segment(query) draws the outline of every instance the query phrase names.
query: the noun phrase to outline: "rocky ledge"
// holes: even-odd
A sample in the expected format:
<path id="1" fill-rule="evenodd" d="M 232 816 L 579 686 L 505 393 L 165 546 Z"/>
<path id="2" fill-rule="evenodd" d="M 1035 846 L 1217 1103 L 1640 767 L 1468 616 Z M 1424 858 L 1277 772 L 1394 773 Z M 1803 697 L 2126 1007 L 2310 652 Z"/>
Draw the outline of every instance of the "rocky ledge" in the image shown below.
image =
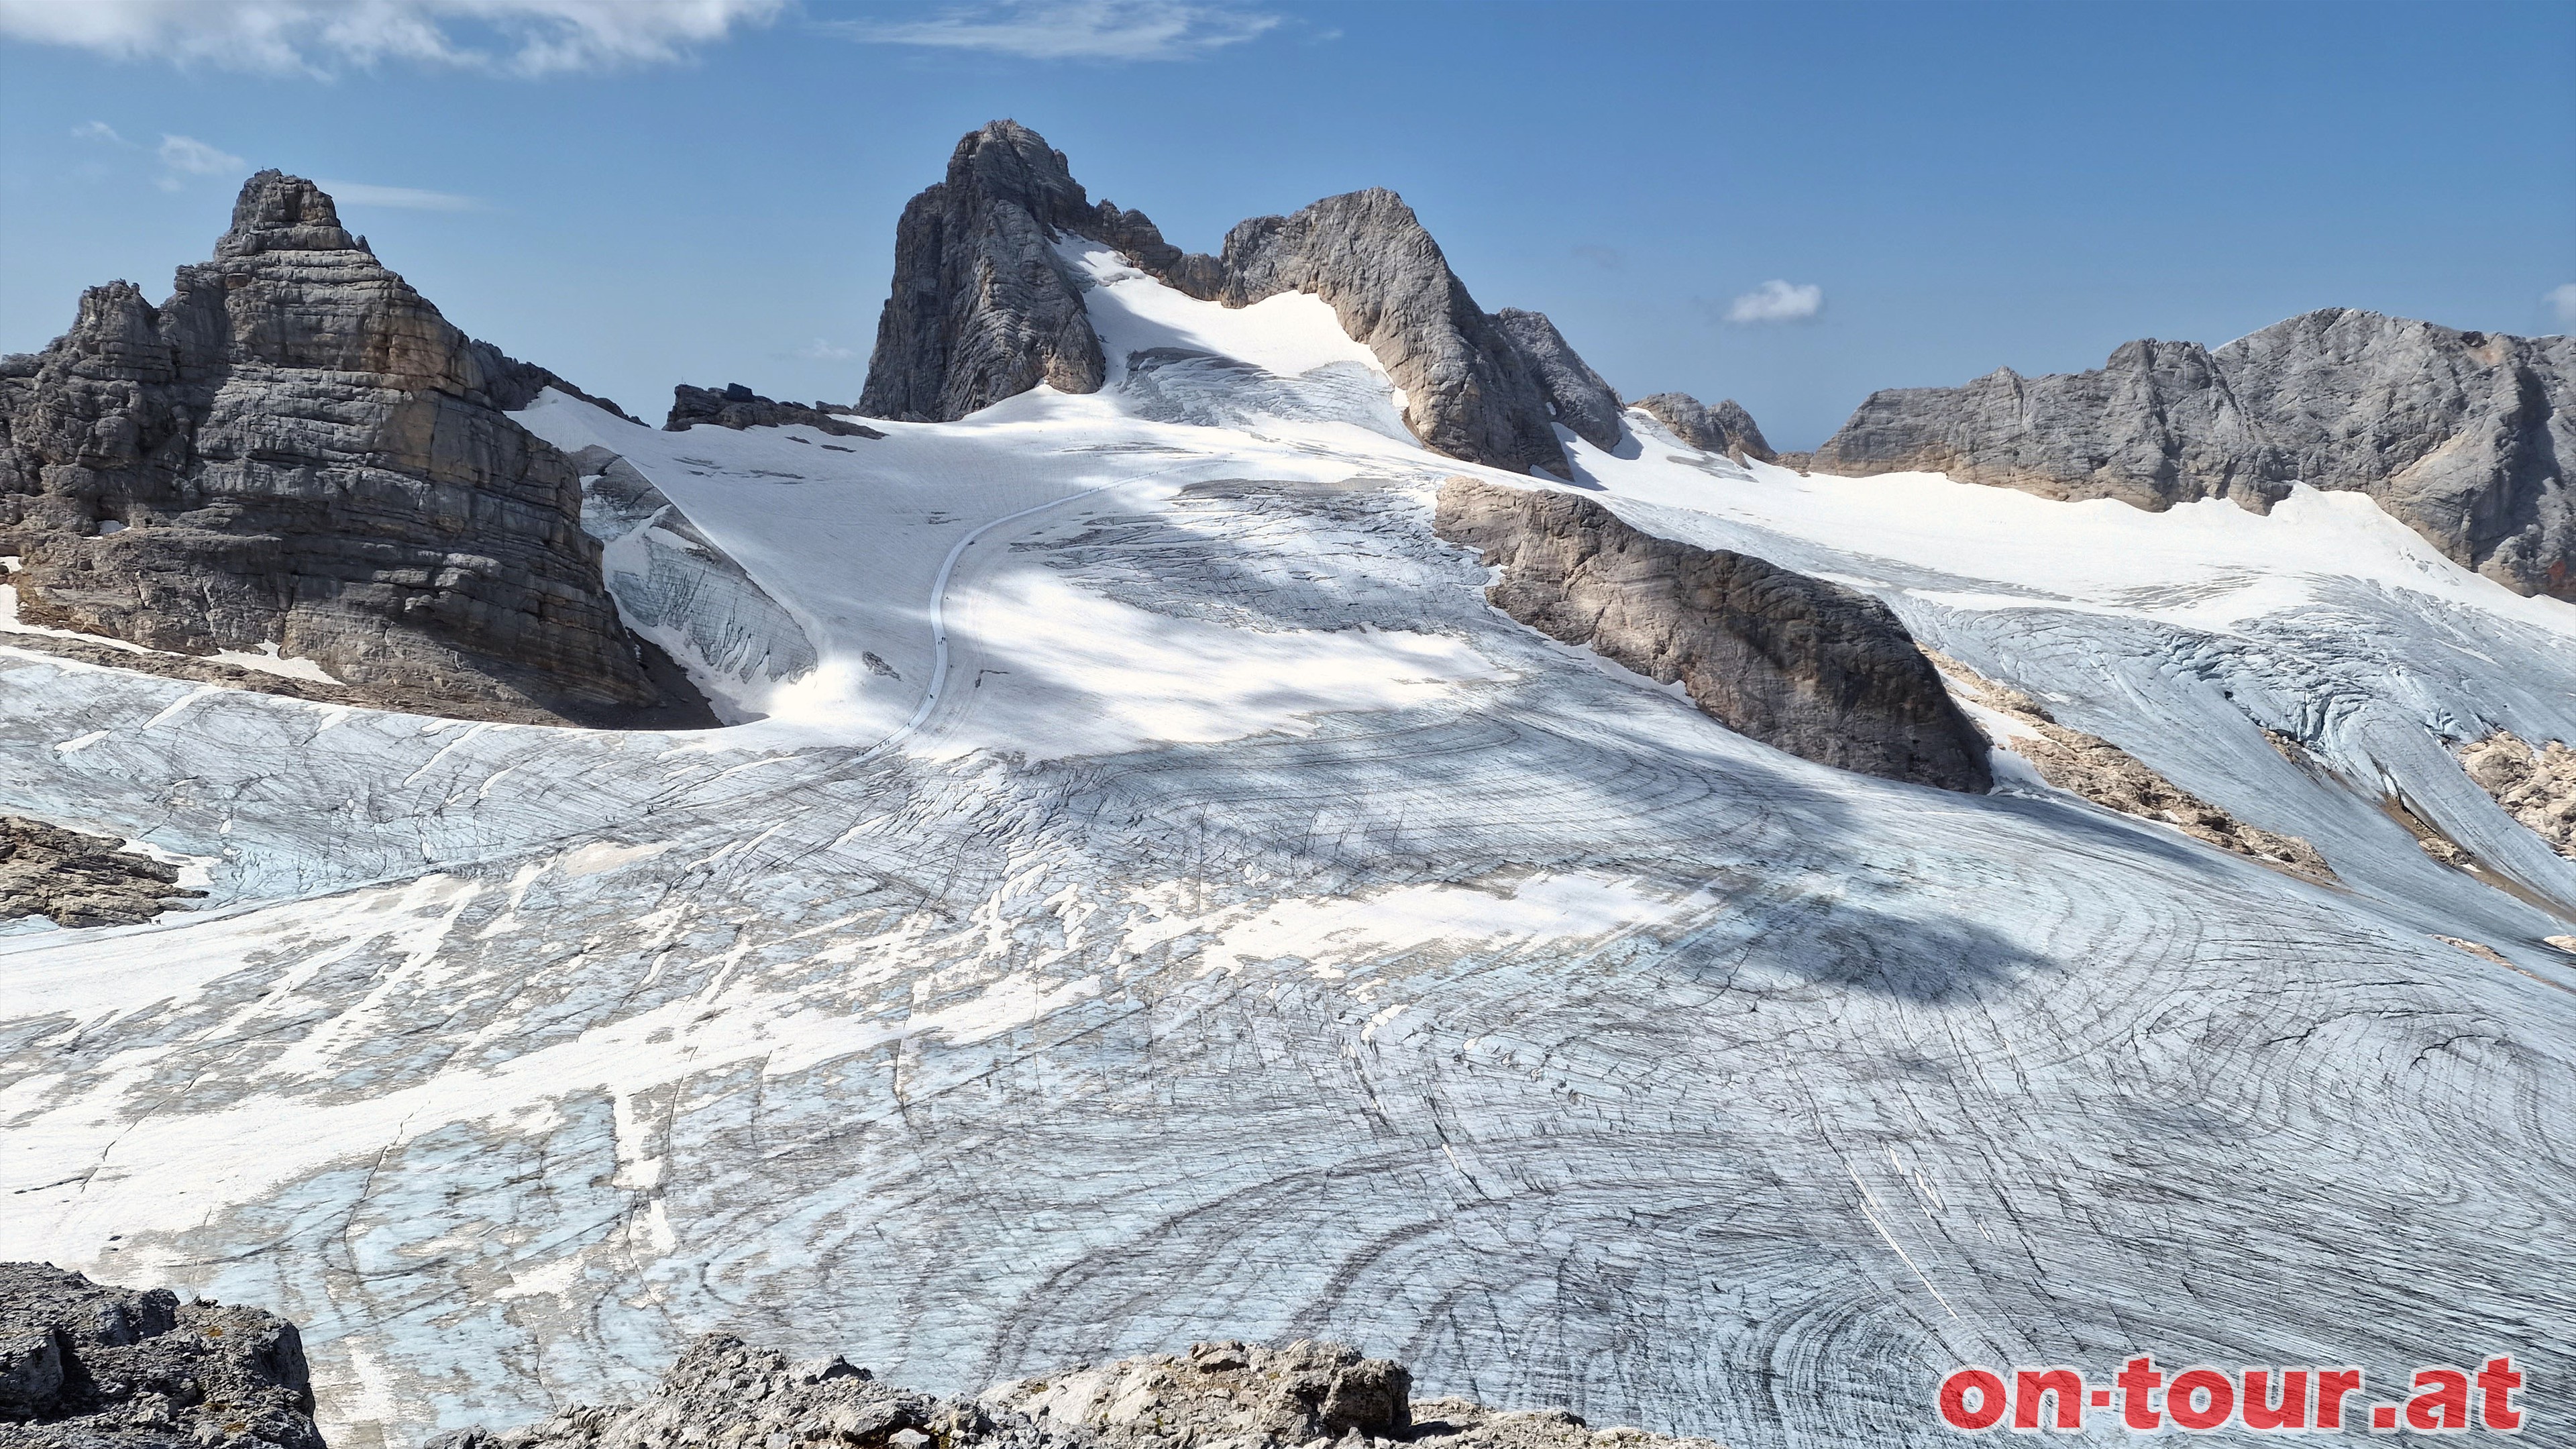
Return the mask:
<path id="1" fill-rule="evenodd" d="M 1563 1411 L 1506 1412 L 1455 1399 L 1413 1400 L 1406 1369 L 1339 1344 L 1301 1340 L 1278 1348 L 1230 1342 L 1195 1344 L 1188 1352 L 1131 1358 L 1001 1385 L 975 1397 L 945 1397 L 889 1385 L 840 1359 L 800 1363 L 727 1335 L 711 1335 L 685 1352 L 651 1395 L 632 1405 L 571 1408 L 535 1425 L 508 1431 L 467 1430 L 440 1436 L 431 1449 L 650 1449 L 679 1444 L 806 1444 L 898 1449 L 1289 1449 L 1330 1443 L 1348 1449 L 1399 1443 L 1450 1449 L 1719 1449 L 1712 1441 L 1668 1437 L 1633 1429 L 1595 1430 Z"/>
<path id="2" fill-rule="evenodd" d="M 138 1292 L 93 1283 L 81 1275 L 38 1263 L 0 1263 L 0 1444 L 59 1446 L 63 1449 L 200 1449 L 209 1444 L 267 1445 L 285 1449 L 323 1449 L 301 1339 L 294 1325 L 265 1312 L 204 1301 L 181 1303 L 166 1289 Z"/>
<path id="3" fill-rule="evenodd" d="M 1808 760 L 1885 778 L 1975 793 L 1991 788 L 1986 742 L 1953 703 L 1932 665 L 1894 614 L 1875 598 L 1738 553 L 1700 548 L 1636 530 L 1594 500 L 1565 492 L 1505 487 L 1460 477 L 1444 483 L 1437 498 L 1436 527 L 1441 536 L 1481 551 L 1484 563 L 1503 570 L 1486 597 L 1510 616 L 1564 642 L 1588 647 L 1661 683 L 1679 682 L 1704 712 L 1729 728 Z"/>
<path id="4" fill-rule="evenodd" d="M 1554 428 L 1560 423 L 1605 448 L 1619 440 L 1617 398 L 1538 313 L 1483 313 L 1411 209 L 1392 191 L 1372 189 L 1324 199 L 1291 215 L 1252 218 L 1231 229 L 1218 256 L 1184 254 L 1141 213 L 1090 201 L 1062 154 L 1025 126 L 1004 119 L 962 138 L 941 182 L 916 195 L 899 220 L 893 288 L 884 308 L 860 410 L 869 416 L 916 421 L 950 421 L 1043 383 L 1073 394 L 1098 391 L 1110 372 L 1075 278 L 1054 247 L 1067 236 L 1099 242 L 1191 297 L 1240 307 L 1289 290 L 1310 293 L 1331 305 L 1347 334 L 1371 348 L 1405 398 L 1404 421 L 1425 445 L 1450 456 L 1519 472 L 1535 468 L 1571 475 Z"/>
<path id="5" fill-rule="evenodd" d="M 2576 861 L 2576 751 L 2555 740 L 2537 747 L 2504 730 L 2460 748 L 2459 757 L 2468 775 L 2512 817 L 2541 836 L 2560 855 Z"/>
<path id="6" fill-rule="evenodd" d="M 74 328 L 41 353 L 0 359 L 0 552 L 21 562 L 10 578 L 23 622 L 144 647 L 112 662 L 143 670 L 220 653 L 267 653 L 301 661 L 375 703 L 448 715 L 616 725 L 671 703 L 602 586 L 598 546 L 579 528 L 580 491 L 567 460 L 504 414 L 561 379 L 466 337 L 340 225 L 331 199 L 310 182 L 267 170 L 246 183 L 212 261 L 179 269 L 174 296 L 156 308 L 125 281 L 86 292 Z"/>
<path id="7" fill-rule="evenodd" d="M 207 892 L 178 886 L 180 869 L 127 848 L 116 838 L 92 835 L 15 816 L 0 816 L 0 922 L 40 916 L 68 928 L 131 924 L 148 920 L 187 899 L 203 897 Z"/>
<path id="8" fill-rule="evenodd" d="M 703 423 L 739 431 L 754 427 L 800 424 L 837 436 L 883 439 L 885 433 L 850 419 L 855 410 L 837 408 L 819 401 L 811 407 L 762 397 L 737 382 L 717 391 L 679 384 L 674 390 L 674 399 L 664 431 L 680 432 Z"/>
<path id="9" fill-rule="evenodd" d="M 1739 464 L 1749 459 L 1772 463 L 1778 459 L 1748 411 L 1733 399 L 1724 399 L 1712 409 L 1690 395 L 1676 392 L 1651 395 L 1631 404 L 1659 421 L 1687 446 L 1708 453 L 1729 456 Z"/>
<path id="10" fill-rule="evenodd" d="M 1989 679 L 1955 659 L 1927 649 L 1926 654 L 1960 693 L 1996 717 L 1991 731 L 1998 744 L 2029 762 L 2049 786 L 2070 792 L 2115 812 L 2173 827 L 2206 844 L 2309 880 L 2328 882 L 2338 879 L 2318 850 L 2306 839 L 2270 831 L 2247 823 L 2187 791 L 2110 741 L 2057 724 L 2041 702 L 2026 693 Z M 2275 738 L 2275 748 L 2290 756 L 2286 742 Z"/>
<path id="11" fill-rule="evenodd" d="M 1822 448 L 1782 461 L 1841 475 L 1921 469 L 2063 499 L 2117 498 L 2153 511 L 2204 498 L 2226 498 L 2265 512 L 2298 481 L 2319 489 L 2363 491 L 2457 562 L 2522 592 L 2576 599 L 2576 493 L 2565 470 L 2576 457 L 2576 338 L 2491 335 L 2349 309 L 2324 309 L 2284 321 L 2217 348 L 2148 339 L 2123 344 L 2100 370 L 2026 379 L 2007 368 L 1957 388 L 1890 389 L 1872 395 Z"/>

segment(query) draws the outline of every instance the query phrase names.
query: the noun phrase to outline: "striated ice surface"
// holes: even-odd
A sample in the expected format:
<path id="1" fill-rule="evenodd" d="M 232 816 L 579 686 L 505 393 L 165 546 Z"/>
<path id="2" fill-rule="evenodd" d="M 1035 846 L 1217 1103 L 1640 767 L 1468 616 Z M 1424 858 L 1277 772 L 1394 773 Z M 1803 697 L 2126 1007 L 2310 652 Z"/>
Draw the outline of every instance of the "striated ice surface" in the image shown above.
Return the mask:
<path id="1" fill-rule="evenodd" d="M 2576 611 L 2462 573 L 2357 497 L 2300 493 L 2265 518 L 2212 503 L 2155 515 L 1907 476 L 1847 481 L 1569 441 L 1587 488 L 1638 525 L 1839 578 L 1885 597 L 1925 639 L 2245 819 L 2316 843 L 2343 884 L 2311 885 L 2031 784 L 1974 798 L 1833 772 L 1730 735 L 1664 689 L 1514 625 L 1482 603 L 1483 568 L 1429 532 L 1436 479 L 1465 469 L 1363 425 L 1253 409 L 1232 429 L 1159 421 L 1115 389 L 1084 399 L 1046 393 L 829 451 L 796 429 L 659 434 L 553 395 L 521 417 L 558 445 L 616 452 L 795 623 L 814 664 L 750 701 L 757 723 L 672 736 L 453 723 L 225 691 L 0 649 L 0 755 L 13 809 L 208 861 L 206 908 L 138 927 L 0 937 L 0 1243 L 101 1278 L 261 1303 L 303 1323 L 334 1445 L 393 1444 L 642 1389 L 689 1336 L 718 1327 L 943 1390 L 1203 1337 L 1331 1335 L 1411 1363 L 1421 1389 L 1769 1446 L 1938 1443 L 1931 1386 L 1956 1364 L 2363 1363 L 2375 1376 L 2513 1350 L 2536 1385 L 2574 1374 L 2576 962 L 2541 943 L 2576 919 L 2576 871 L 2501 813 L 2444 748 L 2492 729 L 2576 739 Z M 2472 853 L 2475 870 L 2436 863 L 2399 817 L 2408 813 Z M 2576 1433 L 2541 1412 L 2533 1443 Z"/>

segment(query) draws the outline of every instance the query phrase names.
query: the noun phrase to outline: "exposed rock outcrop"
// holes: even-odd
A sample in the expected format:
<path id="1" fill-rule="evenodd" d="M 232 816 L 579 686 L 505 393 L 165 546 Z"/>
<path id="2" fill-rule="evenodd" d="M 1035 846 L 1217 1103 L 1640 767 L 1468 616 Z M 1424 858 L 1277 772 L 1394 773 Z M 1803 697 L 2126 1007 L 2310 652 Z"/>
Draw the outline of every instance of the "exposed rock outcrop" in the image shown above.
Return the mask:
<path id="1" fill-rule="evenodd" d="M 1503 569 L 1486 597 L 1510 616 L 1566 643 L 1584 645 L 1658 682 L 1680 682 L 1703 711 L 1731 729 L 1804 758 L 1866 774 L 1963 791 L 1990 789 L 1986 742 L 1960 712 L 1903 624 L 1877 599 L 1746 555 L 1702 548 L 1644 533 L 1587 497 L 1452 478 L 1439 492 L 1435 526 L 1442 537 L 1481 550 L 1485 564 Z"/>
<path id="2" fill-rule="evenodd" d="M 1841 474 L 1933 469 L 1965 481 L 2016 487 L 2058 499 L 2118 498 L 2152 511 L 2203 498 L 2227 498 L 2265 512 L 2293 483 L 2365 492 L 2456 561 L 2526 594 L 2576 595 L 2576 497 L 2567 470 L 2576 463 L 2576 338 L 2488 335 L 2356 310 L 2326 309 L 2286 320 L 2213 350 L 2191 342 L 2133 341 L 2118 348 L 2101 370 L 2026 379 L 2006 369 L 1957 388 L 1890 389 L 1870 396 L 1836 435 L 1797 465 Z"/>
<path id="3" fill-rule="evenodd" d="M 1506 307 L 1492 315 L 1497 329 L 1521 351 L 1532 373 L 1542 387 L 1556 422 L 1603 451 L 1614 451 L 1622 438 L 1621 405 L 1617 392 L 1575 352 L 1545 314 Z"/>
<path id="4" fill-rule="evenodd" d="M 198 1301 L 182 1305 L 168 1290 L 133 1291 L 93 1283 L 84 1276 L 36 1263 L 0 1263 L 0 1443 L 58 1446 L 72 1449 L 196 1449 L 212 1443 L 273 1445 L 283 1449 L 324 1449 L 311 1418 L 314 1405 L 301 1339 L 295 1326 L 263 1311 Z"/>
<path id="5" fill-rule="evenodd" d="M 1232 228 L 1218 257 L 1183 254 L 1142 213 L 1089 202 L 1060 153 L 1015 121 L 994 121 L 960 141 L 944 180 L 913 199 L 899 221 L 893 291 L 885 305 L 860 411 L 874 417 L 950 421 L 1042 383 L 1076 394 L 1098 390 L 1107 366 L 1075 280 L 1054 245 L 1068 234 L 1117 248 L 1139 267 L 1194 297 L 1240 307 L 1289 290 L 1312 293 L 1333 307 L 1346 333 L 1371 348 L 1405 397 L 1405 423 L 1425 445 L 1453 457 L 1517 471 L 1569 471 L 1554 433 L 1550 394 L 1532 357 L 1474 303 L 1410 208 L 1392 191 L 1373 189 L 1324 199 L 1289 216 L 1255 217 Z M 1557 338 L 1569 389 L 1579 363 Z"/>
<path id="6" fill-rule="evenodd" d="M 2122 814 L 2169 825 L 2202 842 L 2311 880 L 2332 881 L 2337 877 L 2311 842 L 2251 825 L 2188 792 L 2110 741 L 2057 724 L 2039 699 L 1989 679 L 1955 659 L 1928 649 L 1926 654 L 1959 692 L 2001 718 L 1991 732 L 1997 743 L 2030 762 L 2045 782 Z"/>
<path id="7" fill-rule="evenodd" d="M 1740 464 L 1748 458 L 1771 463 L 1779 457 L 1767 443 L 1749 412 L 1733 399 L 1724 399 L 1712 409 L 1688 394 L 1675 392 L 1650 395 L 1633 404 L 1658 420 L 1686 445 L 1704 452 L 1728 456 Z"/>
<path id="8" fill-rule="evenodd" d="M 704 423 L 739 431 L 754 427 L 800 424 L 837 436 L 882 439 L 885 433 L 850 420 L 843 410 L 818 401 L 814 406 L 770 400 L 737 383 L 719 391 L 678 384 L 664 430 L 679 432 Z"/>
<path id="9" fill-rule="evenodd" d="M 204 897 L 205 891 L 176 886 L 180 869 L 124 847 L 118 839 L 91 835 L 15 816 L 0 816 L 0 921 L 42 916 L 70 928 L 128 924 L 148 920 L 190 898 Z"/>
<path id="10" fill-rule="evenodd" d="M 467 338 L 339 225 L 331 200 L 310 182 L 268 170 L 248 181 L 213 261 L 179 269 L 175 294 L 157 309 L 124 281 L 85 293 L 74 329 L 41 353 L 0 360 L 0 551 L 23 560 L 11 577 L 24 621 L 192 656 L 273 646 L 391 704 L 470 717 L 534 717 L 607 724 L 663 702 L 601 584 L 596 546 L 578 528 L 579 489 L 563 456 L 503 415 L 502 406 L 553 375 L 521 367 Z M 149 670 L 153 657 L 116 661 Z"/>
<path id="11" fill-rule="evenodd" d="M 431 1449 L 655 1449 L 672 1444 L 757 1445 L 835 1443 L 873 1449 L 1295 1449 L 1327 1442 L 1350 1448 L 1404 1442 L 1446 1449 L 1719 1449 L 1712 1441 L 1669 1437 L 1634 1429 L 1595 1430 L 1565 1411 L 1503 1412 L 1458 1399 L 1409 1400 L 1410 1374 L 1400 1365 L 1334 1343 L 1299 1341 L 1276 1349 L 1237 1342 L 1195 1344 L 1188 1353 L 1142 1356 L 998 1386 L 976 1398 L 945 1398 L 888 1385 L 840 1359 L 799 1364 L 728 1335 L 710 1335 L 685 1352 L 649 1398 L 630 1406 L 573 1408 L 520 1430 L 462 1430 L 431 1441 Z"/>
<path id="12" fill-rule="evenodd" d="M 2516 820 L 2535 831 L 2560 855 L 2576 861 L 2576 751 L 2556 740 L 2536 747 L 2508 732 L 2500 731 L 2462 748 L 2458 753 L 2467 774 Z"/>

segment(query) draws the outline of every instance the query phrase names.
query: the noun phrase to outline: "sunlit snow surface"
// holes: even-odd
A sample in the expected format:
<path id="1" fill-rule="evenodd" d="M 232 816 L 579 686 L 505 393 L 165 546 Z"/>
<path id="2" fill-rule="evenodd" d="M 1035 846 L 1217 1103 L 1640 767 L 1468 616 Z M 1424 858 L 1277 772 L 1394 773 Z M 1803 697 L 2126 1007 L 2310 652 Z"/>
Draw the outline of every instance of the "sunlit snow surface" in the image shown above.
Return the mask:
<path id="1" fill-rule="evenodd" d="M 213 861 L 204 909 L 140 928 L 0 935 L 0 1246 L 112 1279 L 264 1304 L 303 1322 L 332 1442 L 344 1449 L 636 1391 L 691 1334 L 720 1327 L 940 1389 L 1203 1337 L 1332 1334 L 1411 1362 L 1422 1389 L 1711 1434 L 1749 1446 L 1934 1443 L 1931 1385 L 1955 1364 L 2362 1363 L 2375 1375 L 2513 1350 L 2537 1386 L 2568 1383 L 2576 972 L 2540 938 L 2574 929 L 2576 874 L 2465 780 L 2444 737 L 2576 738 L 2576 612 L 2461 573 L 2359 498 L 2301 493 L 2264 518 L 2216 503 L 2156 515 L 1912 477 L 1811 480 L 1691 454 L 1635 413 L 1625 458 L 1576 446 L 1585 486 L 1637 524 L 1868 587 L 1929 641 L 2257 824 L 2317 843 L 2344 884 L 2319 888 L 2030 786 L 1977 799 L 1883 783 L 1794 760 L 1719 729 L 1671 692 L 1520 628 L 1483 605 L 1484 570 L 1428 531 L 1436 479 L 1466 469 L 1407 443 L 1364 352 L 1315 333 L 1312 298 L 1225 314 L 1101 266 L 1091 298 L 1104 338 L 1186 352 L 1090 398 L 1031 393 L 952 426 L 890 424 L 881 443 L 791 429 L 659 433 L 551 395 L 522 418 L 551 441 L 622 453 L 797 619 L 819 662 L 759 701 L 765 721 L 698 735 L 611 734 L 425 720 L 209 688 L 0 650 L 6 807 Z M 2480 858 L 2483 875 L 2436 865 L 2381 806 L 2394 793 Z M 2528 1440 L 2576 1443 L 2556 1386 Z"/>

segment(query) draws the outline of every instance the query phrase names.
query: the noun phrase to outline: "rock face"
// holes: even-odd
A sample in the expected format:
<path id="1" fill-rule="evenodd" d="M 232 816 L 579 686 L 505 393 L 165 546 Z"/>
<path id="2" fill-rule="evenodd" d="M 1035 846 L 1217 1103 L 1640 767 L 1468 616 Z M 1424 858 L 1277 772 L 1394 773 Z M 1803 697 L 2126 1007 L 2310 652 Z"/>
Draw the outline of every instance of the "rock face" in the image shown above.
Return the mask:
<path id="1" fill-rule="evenodd" d="M 1599 406 L 1582 379 L 1600 383 L 1538 318 L 1553 346 L 1553 364 L 1525 352 L 1503 325 L 1480 310 L 1408 206 L 1390 190 L 1374 189 L 1324 199 L 1294 214 L 1248 219 L 1229 232 L 1219 257 L 1183 254 L 1141 213 L 1089 201 L 1060 153 L 1015 121 L 995 121 L 960 141 L 943 181 L 914 198 L 899 221 L 893 291 L 884 309 L 860 411 L 876 417 L 947 422 L 1042 383 L 1076 394 L 1096 391 L 1106 378 L 1106 360 L 1082 304 L 1080 286 L 1054 248 L 1070 235 L 1116 247 L 1139 267 L 1194 297 L 1240 307 L 1288 290 L 1312 293 L 1333 307 L 1346 333 L 1370 347 L 1405 396 L 1404 421 L 1425 445 L 1454 457 L 1507 469 L 1567 472 L 1542 368 L 1552 366 L 1565 383 L 1558 391 L 1588 412 Z"/>
<path id="2" fill-rule="evenodd" d="M 193 656 L 276 647 L 387 703 L 472 717 L 532 717 L 608 724 L 661 701 L 600 582 L 597 547 L 580 532 L 578 487 L 564 458 L 501 412 L 552 377 L 467 338 L 340 226 L 330 199 L 309 182 L 268 171 L 247 182 L 213 261 L 179 269 L 175 294 L 157 309 L 124 281 L 85 293 L 74 329 L 41 353 L 0 360 L 0 550 L 24 561 L 11 577 L 25 621 Z"/>
<path id="3" fill-rule="evenodd" d="M 205 896 L 205 891 L 178 887 L 179 868 L 124 849 L 118 840 L 74 831 L 14 816 L 0 816 L 0 921 L 42 916 L 70 928 L 137 923 L 174 908 L 181 899 Z"/>
<path id="4" fill-rule="evenodd" d="M 1545 393 L 1556 421 L 1604 452 L 1616 449 L 1623 434 L 1619 396 L 1572 348 L 1544 314 L 1506 307 L 1492 315 L 1497 328 L 1519 349 Z"/>
<path id="5" fill-rule="evenodd" d="M 1778 459 L 1747 410 L 1732 399 L 1724 399 L 1712 409 L 1685 393 L 1660 393 L 1643 398 L 1634 404 L 1664 424 L 1682 442 L 1701 451 L 1729 456 L 1740 463 L 1749 458 L 1770 463 Z"/>
<path id="6" fill-rule="evenodd" d="M 753 427 L 801 424 L 833 435 L 880 439 L 884 432 L 853 422 L 821 401 L 810 407 L 770 400 L 737 383 L 718 391 L 678 384 L 664 430 L 679 432 L 704 423 L 739 431 Z"/>
<path id="7" fill-rule="evenodd" d="M 2112 742 L 2056 723 L 2041 702 L 2024 692 L 1991 680 L 1960 662 L 1935 652 L 1925 651 L 1940 671 L 1976 704 L 2004 717 L 1996 734 L 1997 743 L 2030 762 L 2046 783 L 2122 814 L 2170 825 L 2207 844 L 2311 880 L 2330 882 L 2338 879 L 2321 854 L 2307 839 L 2269 831 L 2247 823 L 2188 792 Z M 2284 740 L 2274 744 L 2287 755 Z"/>
<path id="8" fill-rule="evenodd" d="M 2561 856 L 2576 860 L 2576 752 L 2556 740 L 2536 747 L 2507 732 L 2501 731 L 2461 749 L 2460 758 L 2468 775 L 2518 821 L 2535 831 Z"/>
<path id="9" fill-rule="evenodd" d="M 2016 487 L 2058 499 L 2118 498 L 2152 511 L 2203 498 L 2228 498 L 2262 512 L 2287 494 L 2291 482 L 2365 492 L 2459 563 L 2524 593 L 2576 598 L 2576 503 L 2567 470 L 2576 456 L 2576 339 L 2488 335 L 2348 309 L 2324 309 L 2287 320 L 2215 349 L 2188 342 L 2134 341 L 2119 347 L 2102 370 L 2026 379 L 2006 369 L 1957 388 L 1896 389 L 1875 393 L 1803 466 L 1839 473 L 1938 470 L 1965 481 Z"/>
<path id="10" fill-rule="evenodd" d="M 886 1449 L 1294 1449 L 1327 1442 L 1351 1449 L 1396 1442 L 1460 1449 L 1720 1449 L 1709 1440 L 1671 1438 L 1634 1429 L 1595 1430 L 1563 1411 L 1506 1412 L 1455 1399 L 1409 1401 L 1410 1375 L 1403 1366 L 1333 1343 L 1300 1340 L 1276 1349 L 1238 1342 L 1198 1343 L 1186 1355 L 1153 1354 L 1002 1385 L 974 1398 L 945 1398 L 887 1385 L 839 1358 L 799 1364 L 728 1335 L 709 1335 L 683 1355 L 648 1399 L 628 1407 L 575 1407 L 535 1425 L 511 1431 L 465 1430 L 431 1440 L 431 1449 L 658 1449 L 670 1445 L 841 1444 Z"/>
<path id="11" fill-rule="evenodd" d="M 324 1449 L 310 1416 L 314 1407 L 301 1340 L 295 1326 L 264 1312 L 201 1301 L 182 1305 L 167 1289 L 136 1292 L 92 1283 L 81 1275 L 34 1263 L 0 1263 L 0 1443 L 141 1449 L 192 1449 L 210 1443 L 258 1443 L 288 1449 Z"/>
<path id="12" fill-rule="evenodd" d="M 1562 641 L 1586 646 L 1658 682 L 1680 682 L 1703 711 L 1729 728 L 1809 760 L 1886 778 L 1970 792 L 1991 788 L 1985 741 L 1954 705 L 1931 664 L 1887 606 L 1868 596 L 1737 553 L 1705 549 L 1643 533 L 1587 497 L 1452 478 L 1439 492 L 1435 525 L 1441 537 L 1481 550 L 1485 564 L 1504 570 L 1486 597 L 1510 616 Z"/>

